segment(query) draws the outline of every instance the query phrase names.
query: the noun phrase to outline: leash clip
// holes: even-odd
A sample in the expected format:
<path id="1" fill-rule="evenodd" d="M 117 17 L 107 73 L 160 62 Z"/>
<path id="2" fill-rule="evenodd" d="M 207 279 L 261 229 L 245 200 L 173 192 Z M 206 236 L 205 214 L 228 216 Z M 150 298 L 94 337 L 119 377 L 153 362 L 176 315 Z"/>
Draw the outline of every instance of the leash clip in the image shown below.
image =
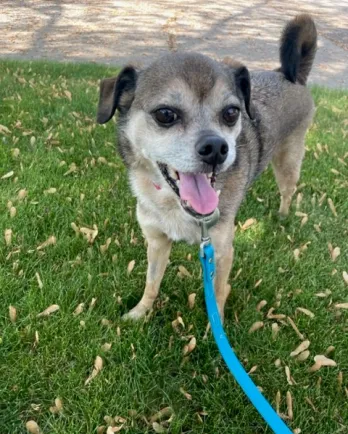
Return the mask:
<path id="1" fill-rule="evenodd" d="M 209 235 L 209 229 L 215 225 L 218 221 L 220 216 L 220 213 L 218 208 L 216 208 L 212 214 L 208 216 L 206 216 L 199 220 L 199 221 L 201 228 L 201 236 L 200 251 L 200 255 L 203 259 L 204 255 L 204 247 L 210 244 L 211 239 Z"/>

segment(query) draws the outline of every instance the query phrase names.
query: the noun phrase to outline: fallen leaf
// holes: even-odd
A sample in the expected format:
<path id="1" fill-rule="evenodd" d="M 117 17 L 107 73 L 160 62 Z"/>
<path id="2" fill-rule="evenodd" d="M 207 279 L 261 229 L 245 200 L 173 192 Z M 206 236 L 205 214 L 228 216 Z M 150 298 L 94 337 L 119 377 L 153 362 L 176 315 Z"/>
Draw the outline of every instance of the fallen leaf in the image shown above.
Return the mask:
<path id="1" fill-rule="evenodd" d="M 10 134 L 12 132 L 5 126 L 0 124 L 0 133 Z"/>
<path id="2" fill-rule="evenodd" d="M 178 268 L 180 273 L 184 276 L 189 277 L 191 277 L 192 276 L 188 270 L 182 265 L 181 264 Z"/>
<path id="3" fill-rule="evenodd" d="M 133 261 L 130 261 L 127 267 L 127 274 L 130 275 L 130 274 L 133 270 L 135 265 L 135 260 L 131 260 Z"/>
<path id="4" fill-rule="evenodd" d="M 335 308 L 340 309 L 348 309 L 348 303 L 338 303 L 334 305 Z"/>
<path id="5" fill-rule="evenodd" d="M 105 254 L 108 249 L 110 245 L 112 240 L 111 237 L 107 239 L 105 244 L 100 246 L 100 250 L 102 254 Z"/>
<path id="6" fill-rule="evenodd" d="M 334 215 L 336 218 L 337 216 L 337 212 L 333 202 L 331 198 L 328 198 L 328 202 L 330 209 Z"/>
<path id="7" fill-rule="evenodd" d="M 22 200 L 26 198 L 28 194 L 28 191 L 26 189 L 22 189 L 18 192 L 17 196 L 19 200 Z"/>
<path id="8" fill-rule="evenodd" d="M 187 392 L 181 387 L 180 389 L 179 389 L 182 394 L 184 395 L 186 399 L 191 400 L 192 400 L 192 395 L 191 395 Z"/>
<path id="9" fill-rule="evenodd" d="M 165 419 L 169 419 L 174 413 L 172 407 L 165 407 L 153 415 L 150 419 L 150 423 Z"/>
<path id="10" fill-rule="evenodd" d="M 301 334 L 291 317 L 287 317 L 288 321 L 300 339 L 300 340 L 304 340 L 305 339 L 302 333 Z"/>
<path id="11" fill-rule="evenodd" d="M 296 357 L 296 360 L 302 362 L 300 361 L 304 361 L 307 360 L 310 354 L 310 351 L 309 350 L 305 350 Z"/>
<path id="12" fill-rule="evenodd" d="M 315 296 L 322 298 L 325 298 L 329 296 L 329 294 L 330 296 L 332 292 L 328 289 L 326 289 L 325 292 L 320 292 L 315 294 Z"/>
<path id="13" fill-rule="evenodd" d="M 10 208 L 10 217 L 13 218 L 16 216 L 17 212 L 16 208 L 13 206 Z"/>
<path id="14" fill-rule="evenodd" d="M 35 421 L 31 420 L 26 423 L 26 429 L 32 434 L 41 434 L 41 431 L 38 424 Z"/>
<path id="15" fill-rule="evenodd" d="M 294 383 L 290 373 L 290 370 L 288 366 L 285 366 L 285 372 L 288 384 L 290 385 L 294 385 Z"/>
<path id="16" fill-rule="evenodd" d="M 35 273 L 35 274 L 38 284 L 38 285 L 41 290 L 43 287 L 43 283 L 40 276 L 38 272 Z"/>
<path id="17" fill-rule="evenodd" d="M 249 334 L 254 332 L 258 330 L 264 326 L 264 323 L 262 321 L 258 321 L 254 323 L 253 324 L 250 328 L 248 332 Z"/>
<path id="18" fill-rule="evenodd" d="M 50 188 L 46 190 L 44 190 L 44 193 L 45 195 L 50 194 L 55 194 L 57 191 L 57 189 L 53 187 Z"/>
<path id="19" fill-rule="evenodd" d="M 310 345 L 310 341 L 309 340 L 305 340 L 293 351 L 290 354 L 291 357 L 294 357 L 298 355 L 302 352 L 308 349 Z"/>
<path id="20" fill-rule="evenodd" d="M 273 324 L 272 322 L 272 339 L 274 340 L 276 339 L 279 332 L 280 328 L 278 324 L 274 322 Z"/>
<path id="21" fill-rule="evenodd" d="M 347 285 L 348 285 L 348 273 L 345 271 L 343 271 L 342 275 L 344 280 Z"/>
<path id="22" fill-rule="evenodd" d="M 262 300 L 257 304 L 256 309 L 259 313 L 263 307 L 267 305 L 267 301 L 266 300 Z"/>
<path id="23" fill-rule="evenodd" d="M 81 227 L 80 229 L 80 233 L 82 233 L 86 240 L 91 244 L 93 244 L 98 234 L 98 228 L 96 224 L 93 224 L 93 229 L 86 227 Z"/>
<path id="24" fill-rule="evenodd" d="M 37 247 L 37 250 L 41 250 L 51 245 L 55 245 L 56 243 L 56 237 L 52 235 L 44 242 Z"/>
<path id="25" fill-rule="evenodd" d="M 37 317 L 43 317 L 51 315 L 51 314 L 56 312 L 60 309 L 59 305 L 53 304 L 37 315 Z"/>
<path id="26" fill-rule="evenodd" d="M 188 355 L 195 349 L 196 345 L 196 338 L 194 337 L 192 337 L 188 344 L 184 346 L 183 353 L 183 355 Z"/>
<path id="27" fill-rule="evenodd" d="M 263 279 L 260 279 L 255 283 L 254 288 L 256 288 L 261 284 Z"/>
<path id="28" fill-rule="evenodd" d="M 49 409 L 52 414 L 56 414 L 62 411 L 63 407 L 63 406 L 62 402 L 60 398 L 56 398 L 55 401 L 55 405 L 50 407 Z"/>
<path id="29" fill-rule="evenodd" d="M 311 372 L 315 372 L 319 370 L 320 370 L 321 366 L 322 366 L 320 362 L 315 362 L 315 364 L 311 366 L 308 370 L 308 372 L 313 373 Z"/>
<path id="30" fill-rule="evenodd" d="M 10 171 L 8 172 L 1 177 L 1 179 L 7 179 L 13 176 L 14 175 L 14 171 Z"/>
<path id="31" fill-rule="evenodd" d="M 102 345 L 101 349 L 106 352 L 107 351 L 109 351 L 111 349 L 112 345 L 113 344 L 107 343 L 106 343 Z"/>
<path id="32" fill-rule="evenodd" d="M 94 378 L 95 378 L 102 369 L 103 367 L 103 361 L 101 357 L 99 356 L 97 356 L 94 363 L 94 368 L 91 375 L 89 376 L 85 382 L 85 385 L 89 384 L 92 380 Z"/>
<path id="33" fill-rule="evenodd" d="M 73 313 L 74 316 L 76 316 L 80 315 L 83 311 L 84 309 L 85 303 L 80 303 L 76 308 L 74 312 Z"/>
<path id="34" fill-rule="evenodd" d="M 292 397 L 290 391 L 287 391 L 286 395 L 286 399 L 288 412 L 288 416 L 291 421 L 293 418 L 293 408 Z"/>
<path id="35" fill-rule="evenodd" d="M 340 255 L 341 251 L 340 253 L 340 249 L 339 247 L 335 247 L 331 252 L 331 258 L 334 263 L 339 255 Z"/>
<path id="36" fill-rule="evenodd" d="M 317 355 L 314 357 L 314 361 L 321 364 L 321 366 L 327 366 L 336 367 L 337 365 L 337 363 L 333 360 L 329 358 L 328 358 L 324 355 Z"/>
<path id="37" fill-rule="evenodd" d="M 188 304 L 190 309 L 192 310 L 194 308 L 196 297 L 197 294 L 195 293 L 191 293 L 188 297 Z"/>
<path id="38" fill-rule="evenodd" d="M 12 233 L 13 235 L 12 229 L 5 229 L 4 234 L 5 242 L 7 246 L 10 246 L 12 241 Z"/>
<path id="39" fill-rule="evenodd" d="M 153 430 L 157 433 L 165 433 L 166 431 L 164 427 L 158 423 L 157 422 L 153 422 L 152 425 Z"/>
<path id="40" fill-rule="evenodd" d="M 327 349 L 325 353 L 325 355 L 328 355 L 335 350 L 335 347 L 331 345 L 327 348 Z"/>
<path id="41" fill-rule="evenodd" d="M 248 229 L 252 226 L 257 223 L 257 220 L 253 218 L 250 218 L 246 220 L 241 226 L 241 230 L 244 231 Z"/>
<path id="42" fill-rule="evenodd" d="M 298 311 L 310 317 L 310 318 L 314 318 L 315 317 L 314 313 L 313 313 L 309 310 L 305 308 L 299 307 L 295 309 L 297 310 L 295 311 Z"/>
<path id="43" fill-rule="evenodd" d="M 12 323 L 15 323 L 17 316 L 17 312 L 15 307 L 11 305 L 9 307 L 9 316 Z"/>
<path id="44" fill-rule="evenodd" d="M 66 90 L 64 90 L 64 93 L 67 97 L 70 102 L 72 101 L 72 95 L 70 91 Z"/>

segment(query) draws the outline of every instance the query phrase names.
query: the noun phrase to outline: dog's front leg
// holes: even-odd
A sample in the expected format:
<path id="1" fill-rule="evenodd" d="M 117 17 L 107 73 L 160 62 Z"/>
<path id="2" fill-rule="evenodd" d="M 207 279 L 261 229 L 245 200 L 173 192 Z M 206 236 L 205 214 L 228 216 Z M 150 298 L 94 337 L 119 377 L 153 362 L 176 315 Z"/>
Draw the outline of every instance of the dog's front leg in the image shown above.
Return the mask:
<path id="1" fill-rule="evenodd" d="M 158 295 L 160 286 L 168 261 L 171 249 L 171 245 L 172 243 L 165 234 L 153 229 L 148 229 L 143 227 L 143 232 L 148 243 L 147 253 L 148 263 L 146 283 L 145 289 L 142 297 L 139 303 L 129 312 L 123 316 L 123 319 L 129 319 L 136 320 L 142 318 L 153 306 L 153 304 Z"/>
<path id="2" fill-rule="evenodd" d="M 215 249 L 216 269 L 216 275 L 214 283 L 215 293 L 217 303 L 222 322 L 224 318 L 224 309 L 226 301 L 231 291 L 231 287 L 228 283 L 230 273 L 232 266 L 234 250 L 233 248 L 234 224 L 229 224 L 227 223 L 217 227 L 212 230 L 212 241 Z"/>

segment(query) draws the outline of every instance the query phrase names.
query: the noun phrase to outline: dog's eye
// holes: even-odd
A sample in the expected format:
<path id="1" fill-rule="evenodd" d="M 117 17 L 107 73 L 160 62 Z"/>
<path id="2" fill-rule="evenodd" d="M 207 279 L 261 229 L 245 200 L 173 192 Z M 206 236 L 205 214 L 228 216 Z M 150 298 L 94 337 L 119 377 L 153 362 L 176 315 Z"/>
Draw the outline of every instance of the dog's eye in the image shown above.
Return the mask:
<path id="1" fill-rule="evenodd" d="M 240 110 L 236 107 L 232 106 L 225 108 L 222 114 L 222 117 L 224 121 L 228 126 L 232 126 L 237 122 L 239 115 Z"/>
<path id="2" fill-rule="evenodd" d="M 154 116 L 158 124 L 165 126 L 169 126 L 175 123 L 178 119 L 178 115 L 172 110 L 168 108 L 163 108 L 159 109 L 154 112 Z"/>

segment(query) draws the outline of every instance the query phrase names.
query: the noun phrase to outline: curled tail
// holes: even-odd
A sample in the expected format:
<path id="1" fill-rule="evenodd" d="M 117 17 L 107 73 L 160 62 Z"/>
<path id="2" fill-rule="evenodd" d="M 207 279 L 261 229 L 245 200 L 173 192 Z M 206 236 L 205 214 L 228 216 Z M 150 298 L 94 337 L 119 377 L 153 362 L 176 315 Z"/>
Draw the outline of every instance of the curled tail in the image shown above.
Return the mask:
<path id="1" fill-rule="evenodd" d="M 313 20 L 309 15 L 301 14 L 288 22 L 283 31 L 281 39 L 280 50 L 280 56 L 281 66 L 280 71 L 284 74 L 286 79 L 294 83 L 306 84 L 314 59 L 317 47 L 317 33 L 315 24 Z"/>

